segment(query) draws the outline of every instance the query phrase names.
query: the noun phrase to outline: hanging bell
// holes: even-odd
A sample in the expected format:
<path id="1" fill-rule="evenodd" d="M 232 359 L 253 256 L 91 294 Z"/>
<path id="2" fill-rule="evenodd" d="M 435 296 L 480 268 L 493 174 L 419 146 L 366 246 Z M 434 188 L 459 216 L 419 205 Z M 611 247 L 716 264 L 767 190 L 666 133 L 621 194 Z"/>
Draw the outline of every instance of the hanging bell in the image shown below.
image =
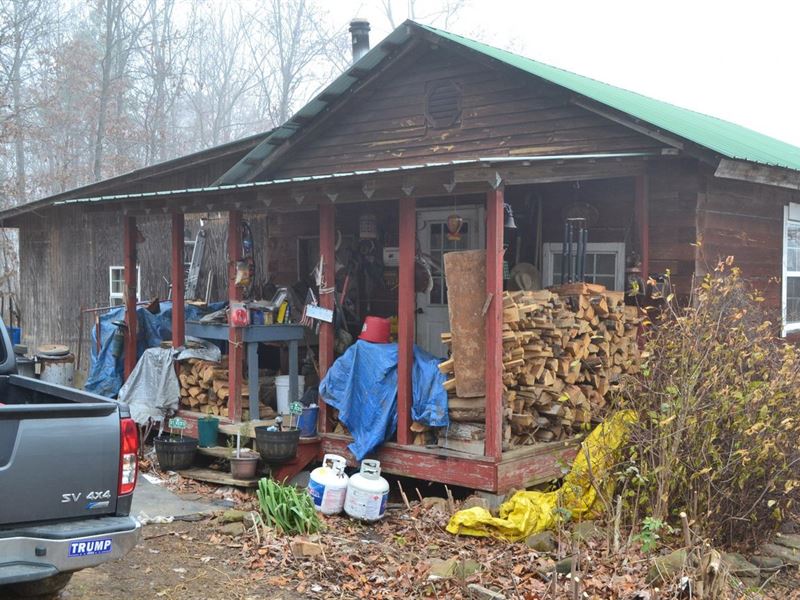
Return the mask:
<path id="1" fill-rule="evenodd" d="M 505 203 L 504 206 L 505 217 L 504 222 L 504 229 L 517 229 L 514 218 L 512 209 L 510 204 Z"/>

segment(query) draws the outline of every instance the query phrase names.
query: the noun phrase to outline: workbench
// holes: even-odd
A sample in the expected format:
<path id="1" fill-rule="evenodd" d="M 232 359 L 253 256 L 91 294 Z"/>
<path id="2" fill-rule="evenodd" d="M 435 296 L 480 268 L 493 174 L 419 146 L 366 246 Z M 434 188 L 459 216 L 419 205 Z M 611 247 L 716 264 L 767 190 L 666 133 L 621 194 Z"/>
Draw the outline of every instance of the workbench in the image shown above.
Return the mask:
<path id="1" fill-rule="evenodd" d="M 298 342 L 304 339 L 304 326 L 293 324 L 273 324 L 269 325 L 251 325 L 241 328 L 247 358 L 250 419 L 259 419 L 259 388 L 258 343 L 287 343 L 289 355 L 289 374 L 290 378 L 289 403 L 299 400 L 298 379 Z M 208 340 L 229 342 L 229 325 L 224 323 L 203 323 L 195 321 L 187 321 L 185 331 L 186 335 Z"/>

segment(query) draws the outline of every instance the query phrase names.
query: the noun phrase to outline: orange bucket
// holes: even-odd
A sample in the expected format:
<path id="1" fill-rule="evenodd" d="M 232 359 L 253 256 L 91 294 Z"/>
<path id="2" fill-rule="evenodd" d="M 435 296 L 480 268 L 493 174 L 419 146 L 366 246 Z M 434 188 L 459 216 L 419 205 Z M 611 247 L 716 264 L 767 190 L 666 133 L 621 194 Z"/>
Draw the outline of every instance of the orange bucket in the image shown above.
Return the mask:
<path id="1" fill-rule="evenodd" d="M 388 343 L 390 339 L 391 323 L 389 319 L 372 316 L 367 316 L 364 321 L 359 339 L 374 343 Z"/>

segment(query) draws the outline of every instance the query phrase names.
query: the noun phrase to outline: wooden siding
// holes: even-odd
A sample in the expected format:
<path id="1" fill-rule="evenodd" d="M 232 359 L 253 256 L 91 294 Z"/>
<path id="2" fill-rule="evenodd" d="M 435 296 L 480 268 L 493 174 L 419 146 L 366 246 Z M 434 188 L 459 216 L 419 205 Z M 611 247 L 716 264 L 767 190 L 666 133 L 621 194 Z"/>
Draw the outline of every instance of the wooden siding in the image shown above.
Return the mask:
<path id="1" fill-rule="evenodd" d="M 304 140 L 295 142 L 298 148 L 289 150 L 256 179 L 297 176 L 489 156 L 514 156 L 652 150 L 663 145 L 648 137 L 605 119 L 570 103 L 570 95 L 561 88 L 501 66 L 493 68 L 455 52 L 441 49 L 420 51 L 406 57 L 348 100 L 348 104 Z M 445 129 L 431 129 L 424 116 L 426 91 L 433 82 L 453 79 L 462 88 L 462 113 L 460 125 Z"/>
<path id="2" fill-rule="evenodd" d="M 79 207 L 66 207 L 20 216 L 19 250 L 20 254 L 20 303 L 22 314 L 23 343 L 33 348 L 43 343 L 64 343 L 77 351 L 80 308 L 107 306 L 109 301 L 109 267 L 123 264 L 122 214 L 108 211 L 88 211 Z M 167 298 L 170 278 L 170 216 L 163 214 L 137 218 L 137 224 L 145 239 L 138 247 L 142 299 Z M 206 226 L 207 240 L 197 296 L 205 296 L 207 278 L 213 271 L 212 301 L 223 300 L 227 292 L 226 217 L 209 220 Z M 258 282 L 266 281 L 266 215 L 247 215 L 255 241 Z M 93 319 L 89 314 L 85 320 L 82 369 L 88 365 L 88 337 Z M 199 225 L 199 219 L 189 217 L 187 227 L 193 234 Z"/>
<path id="3" fill-rule="evenodd" d="M 651 274 L 664 274 L 669 270 L 674 291 L 679 298 L 686 298 L 690 294 L 695 270 L 696 214 L 698 183 L 697 162 L 692 160 L 682 161 L 670 161 L 652 162 L 649 171 L 649 224 L 650 243 L 649 266 Z"/>
<path id="4" fill-rule="evenodd" d="M 698 232 L 702 240 L 697 259 L 697 274 L 713 270 L 719 260 L 734 255 L 735 262 L 742 270 L 743 276 L 764 293 L 767 307 L 779 312 L 781 305 L 781 291 L 784 206 L 791 202 L 800 202 L 800 192 L 765 185 L 715 178 L 710 171 L 705 178 L 705 186 L 698 200 Z"/>

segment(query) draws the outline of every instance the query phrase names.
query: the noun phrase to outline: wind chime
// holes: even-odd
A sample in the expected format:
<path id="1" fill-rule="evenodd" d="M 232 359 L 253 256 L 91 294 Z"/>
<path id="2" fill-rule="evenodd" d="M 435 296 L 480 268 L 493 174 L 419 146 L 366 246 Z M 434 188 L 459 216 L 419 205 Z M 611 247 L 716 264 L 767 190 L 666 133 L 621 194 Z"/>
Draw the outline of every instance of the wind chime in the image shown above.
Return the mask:
<path id="1" fill-rule="evenodd" d="M 561 279 L 561 284 L 585 281 L 586 251 L 588 240 L 588 229 L 586 225 L 586 219 L 582 217 L 565 219 L 564 226 L 564 234 L 562 246 Z"/>

